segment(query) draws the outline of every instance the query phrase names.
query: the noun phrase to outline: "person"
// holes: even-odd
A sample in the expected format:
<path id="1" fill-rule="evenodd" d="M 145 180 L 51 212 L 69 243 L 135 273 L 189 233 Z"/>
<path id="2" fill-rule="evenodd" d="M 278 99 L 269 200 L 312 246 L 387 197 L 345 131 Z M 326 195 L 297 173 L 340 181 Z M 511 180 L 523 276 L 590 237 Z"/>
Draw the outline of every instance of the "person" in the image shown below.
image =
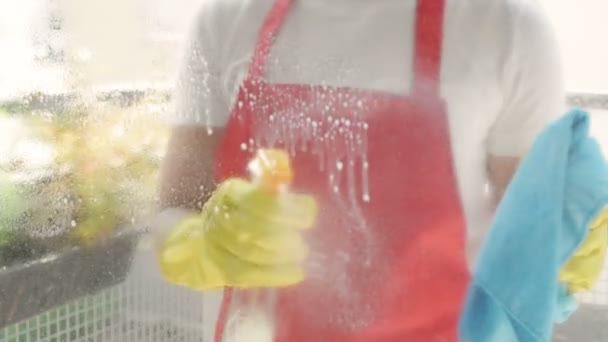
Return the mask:
<path id="1" fill-rule="evenodd" d="M 162 208 L 182 208 L 172 221 L 204 208 L 216 185 L 229 177 L 246 175 L 246 164 L 259 148 L 283 148 L 290 151 L 296 176 L 293 189 L 314 195 L 321 208 L 315 229 L 305 233 L 310 250 L 305 281 L 278 291 L 276 340 L 281 341 L 456 341 L 458 319 L 470 273 L 495 208 L 518 164 L 541 130 L 565 111 L 559 51 L 550 26 L 537 3 L 531 0 L 405 0 L 206 0 L 196 18 L 174 100 L 173 131 L 166 156 L 161 184 Z M 228 280 L 224 286 L 251 286 Z"/>

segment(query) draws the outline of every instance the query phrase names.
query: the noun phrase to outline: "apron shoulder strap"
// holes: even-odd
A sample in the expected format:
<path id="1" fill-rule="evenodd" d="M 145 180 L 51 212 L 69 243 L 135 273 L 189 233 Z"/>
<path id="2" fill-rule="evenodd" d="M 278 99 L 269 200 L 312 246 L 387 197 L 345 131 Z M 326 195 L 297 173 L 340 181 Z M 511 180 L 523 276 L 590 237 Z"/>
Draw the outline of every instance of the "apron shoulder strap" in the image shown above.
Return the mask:
<path id="1" fill-rule="evenodd" d="M 443 31 L 445 7 L 445 0 L 418 0 L 415 31 L 415 54 L 413 66 L 413 82 L 412 93 L 439 94 L 443 37 Z"/>
<path id="2" fill-rule="evenodd" d="M 439 84 L 441 68 L 441 60 L 443 37 L 443 32 L 445 0 L 418 0 L 416 17 L 415 34 L 415 47 L 413 87 L 413 93 L 439 93 Z M 283 23 L 294 0 L 276 0 L 262 25 L 249 69 L 249 78 L 260 79 L 264 77 L 266 69 L 266 64 L 273 43 Z"/>
<path id="3" fill-rule="evenodd" d="M 266 68 L 266 62 L 270 54 L 270 51 L 275 38 L 277 35 L 292 4 L 293 0 L 275 0 L 275 1 L 263 24 L 259 33 L 258 39 L 249 69 L 249 77 L 255 79 L 260 79 L 265 76 Z"/>

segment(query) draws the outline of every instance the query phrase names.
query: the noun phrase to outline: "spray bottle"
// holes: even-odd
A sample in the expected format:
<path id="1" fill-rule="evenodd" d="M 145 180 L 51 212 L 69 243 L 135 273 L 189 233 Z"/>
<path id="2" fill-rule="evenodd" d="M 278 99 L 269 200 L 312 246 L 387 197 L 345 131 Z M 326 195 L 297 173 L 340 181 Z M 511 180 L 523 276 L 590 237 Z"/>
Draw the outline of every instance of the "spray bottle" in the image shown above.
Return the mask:
<path id="1" fill-rule="evenodd" d="M 275 311 L 277 296 L 276 289 L 253 289 L 249 290 L 231 289 L 231 298 L 224 330 L 217 342 L 273 342 L 275 338 Z M 250 163 L 248 167 L 254 184 L 258 184 L 260 191 L 266 191 L 276 196 L 277 202 L 281 201 L 281 194 L 288 192 L 294 176 L 289 156 L 284 150 L 259 150 L 256 156 Z M 306 208 L 297 208 L 302 220 L 314 221 L 317 213 L 316 205 Z"/>

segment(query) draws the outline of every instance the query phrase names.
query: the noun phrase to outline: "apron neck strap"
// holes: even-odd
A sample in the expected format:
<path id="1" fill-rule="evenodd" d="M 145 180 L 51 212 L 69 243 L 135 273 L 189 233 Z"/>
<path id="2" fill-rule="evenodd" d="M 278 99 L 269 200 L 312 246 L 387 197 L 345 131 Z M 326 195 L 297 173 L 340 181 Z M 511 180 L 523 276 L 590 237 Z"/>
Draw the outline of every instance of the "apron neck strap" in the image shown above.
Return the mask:
<path id="1" fill-rule="evenodd" d="M 274 4 L 266 17 L 258 37 L 258 39 L 249 69 L 249 77 L 256 80 L 264 78 L 267 68 L 266 64 L 269 57 L 272 45 L 284 21 L 293 2 L 293 0 L 275 0 Z"/>
<path id="2" fill-rule="evenodd" d="M 441 69 L 441 59 L 445 0 L 418 0 L 416 13 L 415 36 L 415 54 L 413 66 L 413 93 L 439 93 L 439 84 Z M 249 78 L 260 79 L 264 78 L 272 45 L 286 17 L 291 6 L 295 0 L 275 0 L 275 1 L 262 26 L 249 69 Z"/>
<path id="3" fill-rule="evenodd" d="M 415 32 L 415 54 L 413 66 L 413 80 L 412 93 L 427 93 L 439 94 L 440 91 L 439 86 L 440 82 L 444 16 L 445 10 L 445 0 L 418 0 L 416 17 Z"/>

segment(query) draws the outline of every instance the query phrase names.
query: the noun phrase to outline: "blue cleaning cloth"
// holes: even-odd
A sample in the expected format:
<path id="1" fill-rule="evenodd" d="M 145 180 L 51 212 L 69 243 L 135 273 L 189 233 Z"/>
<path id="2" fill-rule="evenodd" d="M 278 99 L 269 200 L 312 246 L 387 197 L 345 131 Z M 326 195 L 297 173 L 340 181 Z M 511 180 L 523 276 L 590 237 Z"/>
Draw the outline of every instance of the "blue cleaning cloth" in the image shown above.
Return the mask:
<path id="1" fill-rule="evenodd" d="M 589 136 L 589 117 L 584 111 L 575 109 L 551 125 L 540 135 L 510 184 L 496 213 L 495 219 L 483 247 L 468 293 L 460 324 L 460 342 L 506 342 L 549 341 L 555 321 L 564 321 L 575 308 L 575 301 L 558 279 L 560 270 L 585 239 L 589 225 L 608 202 L 608 166 L 596 141 Z"/>

